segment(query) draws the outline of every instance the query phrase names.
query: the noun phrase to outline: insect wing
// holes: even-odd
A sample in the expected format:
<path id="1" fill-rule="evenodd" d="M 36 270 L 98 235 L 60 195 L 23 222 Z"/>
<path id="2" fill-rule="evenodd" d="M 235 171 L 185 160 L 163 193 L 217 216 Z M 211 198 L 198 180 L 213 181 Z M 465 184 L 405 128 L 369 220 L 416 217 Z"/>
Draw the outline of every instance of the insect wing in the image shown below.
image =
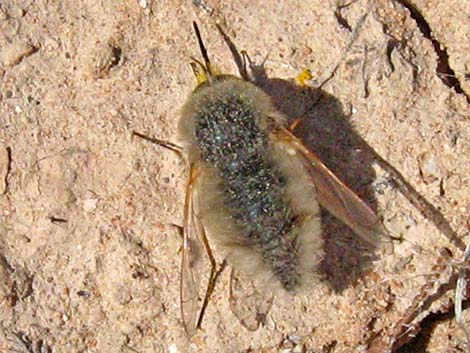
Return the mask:
<path id="1" fill-rule="evenodd" d="M 200 294 L 201 282 L 199 277 L 202 272 L 203 262 L 203 248 L 200 242 L 200 235 L 203 231 L 203 226 L 198 214 L 196 182 L 196 176 L 195 167 L 191 166 L 190 176 L 186 190 L 184 213 L 183 245 L 182 250 L 181 276 L 180 291 L 180 303 L 183 322 L 186 333 L 190 336 L 194 335 L 197 329 L 201 304 Z"/>
<path id="2" fill-rule="evenodd" d="M 273 300 L 273 296 L 267 293 L 263 293 L 256 288 L 253 282 L 244 277 L 241 273 L 233 269 L 232 269 L 230 281 L 230 307 L 233 313 L 244 327 L 251 331 L 255 331 L 265 320 L 271 308 Z"/>
<path id="3" fill-rule="evenodd" d="M 351 190 L 332 173 L 314 153 L 309 150 L 303 143 L 288 130 L 282 130 L 277 134 L 277 138 L 280 143 L 284 143 L 288 153 L 293 155 L 300 154 L 305 165 L 317 190 L 317 195 L 319 203 L 324 207 L 333 215 L 351 228 L 356 234 L 360 236 L 369 243 L 375 245 L 379 242 L 385 252 L 391 252 L 391 238 L 381 221 L 373 211 Z"/>

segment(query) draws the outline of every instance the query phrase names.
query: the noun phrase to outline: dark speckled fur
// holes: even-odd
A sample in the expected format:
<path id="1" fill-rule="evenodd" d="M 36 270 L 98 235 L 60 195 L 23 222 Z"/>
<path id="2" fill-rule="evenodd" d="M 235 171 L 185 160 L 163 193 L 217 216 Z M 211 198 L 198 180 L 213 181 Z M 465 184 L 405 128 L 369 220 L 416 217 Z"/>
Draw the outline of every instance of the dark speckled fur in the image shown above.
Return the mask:
<path id="1" fill-rule="evenodd" d="M 254 109 L 253 104 L 247 97 L 241 97 L 236 94 L 228 94 L 220 99 L 208 103 L 195 116 L 195 132 L 202 159 L 215 167 L 222 182 L 223 197 L 226 205 L 246 237 L 246 245 L 256 246 L 262 250 L 264 259 L 270 264 L 286 289 L 292 289 L 297 284 L 295 271 L 297 259 L 293 242 L 286 239 L 293 224 L 292 212 L 284 196 L 285 181 L 283 175 L 275 167 L 266 154 L 268 146 L 268 136 L 257 124 L 259 112 Z"/>

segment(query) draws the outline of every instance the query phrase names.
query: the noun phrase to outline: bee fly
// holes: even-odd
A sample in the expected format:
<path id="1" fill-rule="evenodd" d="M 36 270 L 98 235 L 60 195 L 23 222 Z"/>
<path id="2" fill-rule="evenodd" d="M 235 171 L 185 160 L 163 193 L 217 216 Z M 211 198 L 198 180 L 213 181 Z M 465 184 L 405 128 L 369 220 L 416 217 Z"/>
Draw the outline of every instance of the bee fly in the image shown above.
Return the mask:
<path id="1" fill-rule="evenodd" d="M 275 109 L 268 96 L 244 75 L 240 78 L 218 72 L 211 63 L 196 23 L 194 28 L 204 62 L 192 58 L 191 65 L 198 84 L 183 107 L 178 129 L 180 142 L 190 166 L 189 180 L 186 188 L 181 275 L 181 308 L 185 331 L 192 336 L 201 323 L 203 313 L 214 285 L 216 263 L 212 255 L 206 235 L 222 250 L 229 264 L 252 281 L 256 287 L 272 291 L 279 287 L 293 293 L 313 279 L 323 254 L 319 203 L 369 243 L 387 242 L 389 238 L 383 225 L 371 209 L 327 168 L 315 154 L 308 150 L 286 125 L 286 118 Z M 242 323 L 249 329 L 256 329 L 263 314 L 249 319 L 252 309 L 235 302 L 245 297 L 236 291 L 242 288 L 235 275 L 231 278 L 231 308 Z M 212 268 L 203 303 L 201 305 L 200 283 L 197 278 L 202 258 L 200 248 L 201 244 L 207 252 Z M 255 300 L 255 306 L 266 314 L 271 305 Z"/>

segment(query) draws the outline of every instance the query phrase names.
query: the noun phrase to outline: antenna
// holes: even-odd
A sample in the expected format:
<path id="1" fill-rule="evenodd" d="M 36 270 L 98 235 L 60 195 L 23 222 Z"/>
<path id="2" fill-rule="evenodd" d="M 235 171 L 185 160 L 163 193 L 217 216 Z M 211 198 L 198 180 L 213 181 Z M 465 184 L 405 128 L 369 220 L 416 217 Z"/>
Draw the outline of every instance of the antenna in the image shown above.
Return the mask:
<path id="1" fill-rule="evenodd" d="M 202 55 L 204 60 L 205 66 L 204 70 L 205 69 L 208 75 L 208 76 L 212 76 L 211 67 L 210 61 L 205 47 L 198 27 L 196 23 L 197 22 L 193 22 L 193 25 L 196 35 L 200 49 Z"/>

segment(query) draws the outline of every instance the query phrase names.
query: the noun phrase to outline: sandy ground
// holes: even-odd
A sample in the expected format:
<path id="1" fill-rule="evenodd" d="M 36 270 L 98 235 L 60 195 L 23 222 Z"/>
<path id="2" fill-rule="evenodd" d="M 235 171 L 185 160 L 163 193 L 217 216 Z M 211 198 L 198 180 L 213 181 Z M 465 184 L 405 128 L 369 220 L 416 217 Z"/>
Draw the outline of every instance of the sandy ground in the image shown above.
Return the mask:
<path id="1" fill-rule="evenodd" d="M 193 3 L 189 1 L 53 1 L 7 0 L 0 2 L 0 352 L 173 352 L 463 352 L 466 348 L 464 334 L 453 317 L 456 274 L 467 269 L 461 262 L 469 224 L 470 118 L 470 2 L 466 0 L 441 1 L 285 1 L 210 1 Z M 259 84 L 271 94 L 276 105 L 292 119 L 302 117 L 297 133 L 344 180 L 383 217 L 387 227 L 406 240 L 395 244 L 395 254 L 372 254 L 344 225 L 324 214 L 325 257 L 320 280 L 310 292 L 294 297 L 278 292 L 264 325 L 254 332 L 245 330 L 230 311 L 228 297 L 230 266 L 219 277 L 200 332 L 189 340 L 183 329 L 179 309 L 179 274 L 181 238 L 175 225 L 181 225 L 187 165 L 177 154 L 132 136 L 133 130 L 174 142 L 180 108 L 195 85 L 188 58 L 199 55 L 191 23 L 197 20 L 214 62 L 225 72 L 236 73 L 236 66 L 214 23 L 222 25 L 239 49 L 245 49 L 256 64 L 265 60 L 265 75 Z M 311 89 L 298 90 L 290 79 L 307 67 L 312 72 Z M 463 311 L 462 322 L 470 322 L 470 315 Z M 214 249 L 218 262 L 224 256 Z"/>

